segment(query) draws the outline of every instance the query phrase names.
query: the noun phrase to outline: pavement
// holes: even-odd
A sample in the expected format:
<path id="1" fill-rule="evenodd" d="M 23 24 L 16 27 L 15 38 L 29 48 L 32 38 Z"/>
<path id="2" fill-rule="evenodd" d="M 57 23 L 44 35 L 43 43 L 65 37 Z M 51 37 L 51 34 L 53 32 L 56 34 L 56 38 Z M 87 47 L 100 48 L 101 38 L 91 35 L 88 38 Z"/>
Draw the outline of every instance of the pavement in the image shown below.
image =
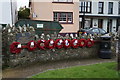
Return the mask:
<path id="1" fill-rule="evenodd" d="M 114 58 L 112 59 L 103 59 L 97 58 L 95 59 L 90 59 L 76 60 L 67 60 L 57 61 L 42 63 L 37 63 L 22 67 L 10 68 L 8 68 L 2 71 L 2 78 L 27 78 L 39 73 L 45 72 L 45 71 L 57 69 L 61 69 L 74 66 L 88 65 L 100 63 L 109 62 L 114 62 L 118 60 Z"/>

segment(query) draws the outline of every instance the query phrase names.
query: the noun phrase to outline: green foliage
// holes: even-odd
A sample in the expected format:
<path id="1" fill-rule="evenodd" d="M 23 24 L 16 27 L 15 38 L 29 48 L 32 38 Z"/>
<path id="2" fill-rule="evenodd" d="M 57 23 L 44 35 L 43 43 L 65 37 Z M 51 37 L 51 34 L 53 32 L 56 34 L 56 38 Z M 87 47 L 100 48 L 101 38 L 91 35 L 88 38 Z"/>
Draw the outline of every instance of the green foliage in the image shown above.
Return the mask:
<path id="1" fill-rule="evenodd" d="M 33 78 L 118 78 L 118 75 L 116 69 L 116 63 L 114 62 L 110 62 L 108 63 L 103 63 L 90 65 L 84 66 L 70 67 L 72 68 L 59 69 L 51 71 L 48 71 L 37 75 L 32 77 Z"/>
<path id="2" fill-rule="evenodd" d="M 20 8 L 18 12 L 18 19 L 29 19 L 30 11 L 30 9 L 28 8 Z"/>

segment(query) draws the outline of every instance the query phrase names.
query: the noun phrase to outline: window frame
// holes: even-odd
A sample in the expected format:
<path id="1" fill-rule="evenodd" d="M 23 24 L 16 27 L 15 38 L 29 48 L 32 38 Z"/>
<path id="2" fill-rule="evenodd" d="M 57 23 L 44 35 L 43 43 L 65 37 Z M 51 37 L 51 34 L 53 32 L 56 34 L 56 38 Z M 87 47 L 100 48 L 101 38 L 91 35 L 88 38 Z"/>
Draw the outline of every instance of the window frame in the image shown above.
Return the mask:
<path id="1" fill-rule="evenodd" d="M 113 14 L 113 4 L 114 6 L 113 2 L 109 2 L 108 5 L 108 14 Z M 110 9 L 112 9 L 109 13 L 110 7 L 110 6 L 112 3 L 112 8 Z"/>
<path id="2" fill-rule="evenodd" d="M 73 12 L 57 12 L 53 12 L 53 21 L 55 21 L 57 21 L 62 24 L 73 24 Z M 63 15 L 60 14 L 66 14 L 66 21 L 60 21 L 61 18 L 59 17 Z M 71 22 L 69 22 L 68 18 L 68 14 L 70 13 L 71 15 Z M 56 20 L 55 19 L 55 14 L 57 14 L 57 16 Z"/>
<path id="3" fill-rule="evenodd" d="M 80 3 L 79 10 L 80 8 L 79 12 L 82 13 L 91 13 L 92 9 L 92 2 L 90 1 L 80 1 Z M 91 6 L 88 5 L 89 3 L 90 5 Z M 82 3 L 82 7 L 81 5 Z M 84 10 L 85 10 L 85 11 L 84 12 Z M 89 12 L 89 10 L 90 10 L 90 11 Z"/>
<path id="4" fill-rule="evenodd" d="M 103 14 L 104 12 L 104 2 L 99 2 L 98 5 L 98 14 Z M 102 12 L 99 12 L 99 9 L 102 9 Z M 102 4 L 102 7 L 99 6 L 99 4 Z"/>

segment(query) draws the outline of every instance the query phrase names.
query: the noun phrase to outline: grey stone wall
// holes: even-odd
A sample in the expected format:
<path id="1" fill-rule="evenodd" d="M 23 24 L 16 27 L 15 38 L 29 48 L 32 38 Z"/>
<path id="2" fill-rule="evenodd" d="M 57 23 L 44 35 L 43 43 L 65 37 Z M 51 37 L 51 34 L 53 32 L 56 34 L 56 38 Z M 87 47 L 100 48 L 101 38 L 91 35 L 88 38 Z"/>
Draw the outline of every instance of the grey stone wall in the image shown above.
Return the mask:
<path id="1" fill-rule="evenodd" d="M 18 54 L 14 54 L 10 53 L 10 48 L 9 50 L 10 44 L 11 44 L 15 41 L 25 45 L 31 40 L 38 41 L 36 40 L 42 39 L 46 39 L 50 38 L 55 40 L 56 39 L 60 38 L 65 39 L 69 39 L 76 38 L 78 39 L 83 38 L 87 39 L 88 38 L 93 38 L 95 40 L 99 40 L 99 36 L 101 35 L 96 35 L 95 33 L 95 35 L 91 37 L 90 35 L 85 35 L 78 37 L 77 36 L 73 37 L 73 36 L 71 37 L 67 35 L 66 37 L 63 37 L 59 35 L 57 37 L 57 34 L 47 35 L 38 36 L 38 35 L 36 36 L 35 32 L 33 27 L 24 27 L 26 26 L 22 27 L 16 28 L 14 26 L 12 27 L 8 27 L 4 29 L 3 28 L 2 35 L 3 39 L 2 41 L 3 45 L 2 47 L 3 51 L 2 49 L 3 59 L 3 65 L 6 65 L 10 67 L 14 67 L 26 65 L 37 62 L 43 62 L 54 61 L 68 59 L 68 60 L 71 59 L 81 59 L 94 58 L 98 58 L 99 50 L 99 44 L 101 43 L 97 42 L 90 48 L 85 47 L 81 48 L 80 47 L 76 49 L 72 48 L 64 49 L 65 48 L 60 49 L 56 49 L 56 48 L 51 50 L 49 49 L 44 50 L 36 49 L 35 51 L 31 51 L 31 52 L 26 49 L 24 49 Z M 114 48 L 113 51 L 114 53 Z"/>
<path id="2" fill-rule="evenodd" d="M 92 58 L 96 58 L 98 57 L 99 45 L 100 44 L 95 44 L 92 48 L 88 48 L 84 47 L 86 48 L 79 48 L 75 49 L 71 48 L 67 49 L 62 48 L 64 49 L 58 49 L 48 50 L 50 49 L 44 50 L 36 50 L 32 52 L 28 52 L 30 51 L 24 49 L 20 54 L 10 54 L 9 61 L 8 65 L 12 67 L 24 65 L 26 65 L 30 63 L 37 62 L 41 62 L 54 61 L 66 59 L 77 59 L 75 58 L 79 59 Z"/>

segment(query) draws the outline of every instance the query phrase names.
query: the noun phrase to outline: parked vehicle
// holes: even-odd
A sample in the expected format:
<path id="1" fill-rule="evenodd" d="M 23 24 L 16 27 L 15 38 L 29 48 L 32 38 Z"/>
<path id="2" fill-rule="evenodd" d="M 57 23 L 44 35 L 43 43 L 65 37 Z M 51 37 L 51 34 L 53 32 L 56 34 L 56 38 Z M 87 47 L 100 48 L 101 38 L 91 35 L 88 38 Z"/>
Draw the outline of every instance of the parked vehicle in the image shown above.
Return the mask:
<path id="1" fill-rule="evenodd" d="M 92 34 L 92 35 L 96 33 L 96 34 L 100 34 L 103 35 L 108 33 L 103 29 L 99 28 L 92 28 L 88 29 L 89 28 L 85 29 L 81 29 L 79 32 L 78 30 L 78 36 L 80 32 L 82 34 L 88 33 L 86 34 Z"/>

